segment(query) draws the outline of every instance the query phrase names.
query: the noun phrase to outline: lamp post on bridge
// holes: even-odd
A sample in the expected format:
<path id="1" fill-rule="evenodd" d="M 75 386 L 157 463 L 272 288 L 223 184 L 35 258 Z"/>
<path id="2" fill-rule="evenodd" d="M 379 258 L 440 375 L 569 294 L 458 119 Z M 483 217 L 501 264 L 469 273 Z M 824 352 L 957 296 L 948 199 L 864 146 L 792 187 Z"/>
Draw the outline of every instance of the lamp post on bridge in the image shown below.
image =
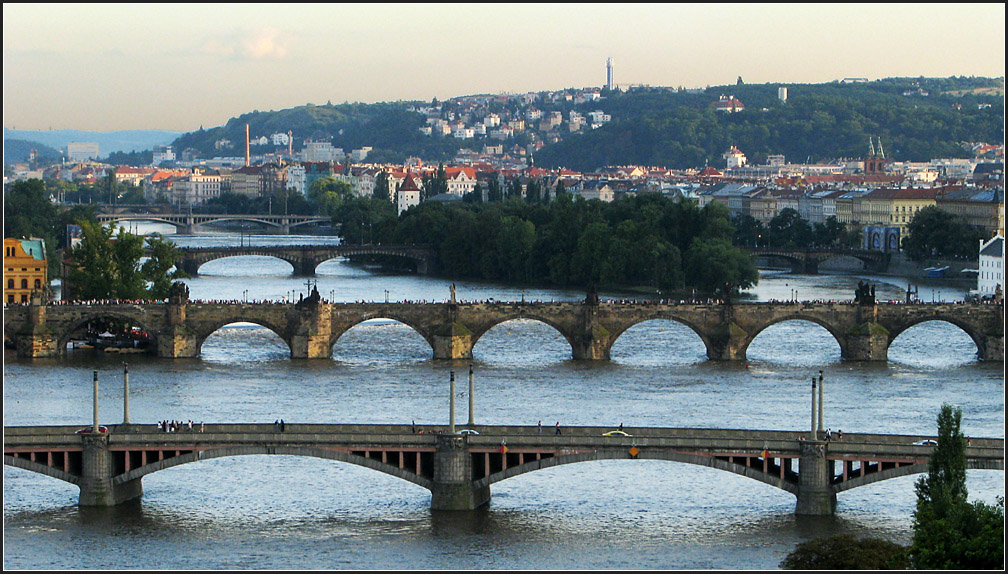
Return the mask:
<path id="1" fill-rule="evenodd" d="M 819 369 L 819 374 L 818 383 L 819 387 L 818 392 L 818 412 L 817 427 L 820 431 L 824 428 L 823 399 L 824 388 L 823 379 L 823 371 Z"/>
<path id="2" fill-rule="evenodd" d="M 816 391 L 817 391 L 816 379 L 813 375 L 812 380 L 812 393 L 811 416 L 811 432 L 813 440 L 818 440 L 818 429 L 817 424 L 818 420 L 817 415 Z"/>
<path id="3" fill-rule="evenodd" d="M 94 369 L 93 374 L 93 424 L 92 433 L 96 436 L 99 432 L 98 409 L 98 371 Z"/>
<path id="4" fill-rule="evenodd" d="M 455 372 L 450 370 L 450 401 L 449 424 L 449 434 L 455 434 Z"/>
<path id="5" fill-rule="evenodd" d="M 124 394 L 123 417 L 123 425 L 130 425 L 129 414 L 129 370 L 128 363 L 124 363 Z"/>

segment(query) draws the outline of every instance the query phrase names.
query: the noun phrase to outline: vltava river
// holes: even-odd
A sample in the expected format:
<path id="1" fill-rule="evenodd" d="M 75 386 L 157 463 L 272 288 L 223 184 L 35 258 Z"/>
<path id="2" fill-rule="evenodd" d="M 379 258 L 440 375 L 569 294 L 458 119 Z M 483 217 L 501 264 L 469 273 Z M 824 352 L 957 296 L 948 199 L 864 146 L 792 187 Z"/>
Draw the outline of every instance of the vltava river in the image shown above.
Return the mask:
<path id="1" fill-rule="evenodd" d="M 432 513 L 428 490 L 355 465 L 300 457 L 253 456 L 221 458 L 176 467 L 144 477 L 142 499 L 111 509 L 77 508 L 78 488 L 52 478 L 9 467 L 4 468 L 4 569 L 774 569 L 800 541 L 841 532 L 909 543 L 915 476 L 889 480 L 840 493 L 835 517 L 794 517 L 795 497 L 765 484 L 711 468 L 661 461 L 609 461 L 575 464 L 522 475 L 493 485 L 490 505 L 472 513 Z M 839 345 L 823 328 L 809 322 L 783 322 L 763 332 L 750 346 L 745 364 L 708 362 L 700 337 L 673 321 L 651 321 L 632 328 L 615 343 L 610 363 L 574 362 L 560 333 L 536 321 L 513 321 L 495 327 L 474 346 L 475 421 L 482 424 L 640 425 L 795 430 L 809 427 L 809 378 L 821 368 L 825 377 L 825 425 L 835 430 L 934 435 L 936 413 L 944 401 L 962 408 L 965 434 L 1004 438 L 1004 365 L 979 362 L 970 337 L 952 325 L 932 321 L 899 335 L 883 365 L 841 361 Z M 407 326 L 391 321 L 373 321 L 355 327 L 337 342 L 332 360 L 294 361 L 279 336 L 249 323 L 226 326 L 207 339 L 200 359 L 175 360 L 73 351 L 65 359 L 20 360 L 7 350 L 4 365 L 4 425 L 91 424 L 91 371 L 99 370 L 101 422 L 121 422 L 123 360 L 130 362 L 130 421 L 151 423 L 165 419 L 232 422 L 448 423 L 448 373 L 454 369 L 460 390 L 467 390 L 468 361 L 433 361 L 428 344 Z M 305 278 L 290 276 L 291 266 L 277 259 L 244 257 L 209 262 L 188 282 L 193 299 L 278 299 L 306 291 Z M 318 268 L 317 285 L 322 296 L 336 301 L 446 299 L 451 280 L 383 274 L 331 260 Z M 753 299 L 851 299 L 859 278 L 875 279 L 879 299 L 903 299 L 906 280 L 860 275 L 808 277 L 765 271 Z M 581 299 L 581 292 L 455 282 L 458 299 Z M 1003 471 L 968 471 L 969 497 L 990 503 L 1005 492 Z M 920 299 L 960 299 L 963 289 L 920 285 Z M 177 237 L 180 245 L 222 241 L 212 237 Z M 457 401 L 457 421 L 467 420 L 467 397 Z"/>

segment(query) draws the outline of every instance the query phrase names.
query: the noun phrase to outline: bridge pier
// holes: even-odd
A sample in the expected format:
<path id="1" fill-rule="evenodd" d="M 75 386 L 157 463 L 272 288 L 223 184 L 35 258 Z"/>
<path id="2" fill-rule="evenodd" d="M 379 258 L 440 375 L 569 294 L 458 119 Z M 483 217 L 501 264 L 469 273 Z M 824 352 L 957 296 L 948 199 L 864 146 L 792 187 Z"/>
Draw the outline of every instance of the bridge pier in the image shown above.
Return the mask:
<path id="1" fill-rule="evenodd" d="M 733 321 L 729 319 L 724 322 L 715 330 L 709 333 L 708 337 L 705 341 L 708 358 L 712 360 L 727 361 L 744 360 L 746 356 L 746 350 L 750 341 L 750 335 Z"/>
<path id="2" fill-rule="evenodd" d="M 436 330 L 432 337 L 433 357 L 437 359 L 472 359 L 473 344 L 471 331 L 460 323 L 454 322 L 442 326 Z"/>
<path id="3" fill-rule="evenodd" d="M 473 510 L 490 501 L 490 487 L 486 486 L 478 488 L 474 486 L 472 478 L 472 458 L 469 452 L 467 437 L 463 435 L 443 434 L 436 437 L 436 451 L 434 459 L 434 473 L 431 506 L 431 510 L 443 510 L 460 511 Z"/>
<path id="4" fill-rule="evenodd" d="M 841 355 L 843 359 L 863 361 L 886 361 L 888 348 L 890 342 L 888 330 L 880 324 L 871 321 L 855 326 L 846 336 L 846 341 L 841 344 Z"/>
<path id="5" fill-rule="evenodd" d="M 830 484 L 832 473 L 830 468 L 831 464 L 826 458 L 828 442 L 809 440 L 800 442 L 799 475 L 799 481 L 795 513 L 801 515 L 829 516 L 834 514 L 836 506 L 836 495 Z"/>
<path id="6" fill-rule="evenodd" d="M 29 358 L 56 357 L 61 351 L 58 347 L 58 338 L 53 335 L 46 325 L 46 307 L 39 292 L 33 292 L 31 296 L 28 311 L 28 320 L 23 326 L 21 330 L 15 334 L 16 353 L 18 357 Z"/>
<path id="7" fill-rule="evenodd" d="M 82 474 L 79 484 L 80 489 L 79 506 L 114 506 L 142 495 L 141 479 L 137 478 L 120 484 L 115 484 L 113 480 L 113 468 L 108 434 L 90 435 L 81 436 L 83 442 L 82 463 Z"/>
<path id="8" fill-rule="evenodd" d="M 989 334 L 984 336 L 984 340 L 978 354 L 982 361 L 1004 362 L 1004 333 L 999 334 Z"/>

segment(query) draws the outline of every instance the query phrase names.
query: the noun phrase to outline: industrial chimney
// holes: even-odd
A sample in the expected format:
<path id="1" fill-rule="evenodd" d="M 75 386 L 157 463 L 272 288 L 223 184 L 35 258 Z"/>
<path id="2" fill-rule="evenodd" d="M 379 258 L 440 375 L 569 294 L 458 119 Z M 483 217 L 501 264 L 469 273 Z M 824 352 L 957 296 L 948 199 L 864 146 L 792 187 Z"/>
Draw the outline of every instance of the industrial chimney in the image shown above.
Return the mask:
<path id="1" fill-rule="evenodd" d="M 246 167 L 250 166 L 250 154 L 249 131 L 249 124 L 246 124 L 246 137 L 245 141 L 246 147 L 246 161 L 245 165 Z"/>

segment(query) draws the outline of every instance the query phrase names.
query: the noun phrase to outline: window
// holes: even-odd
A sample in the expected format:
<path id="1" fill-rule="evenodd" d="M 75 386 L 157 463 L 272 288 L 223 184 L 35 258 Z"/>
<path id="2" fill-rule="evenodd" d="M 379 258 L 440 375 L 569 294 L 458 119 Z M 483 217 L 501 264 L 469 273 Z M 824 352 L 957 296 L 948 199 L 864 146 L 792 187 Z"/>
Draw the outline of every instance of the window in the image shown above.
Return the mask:
<path id="1" fill-rule="evenodd" d="M 15 285 L 14 280 L 15 279 L 8 279 L 7 284 L 7 288 L 9 289 L 13 289 Z"/>
<path id="2" fill-rule="evenodd" d="M 27 289 L 28 287 L 28 283 L 27 279 L 22 279 L 21 282 L 21 288 L 23 289 Z"/>
<path id="3" fill-rule="evenodd" d="M 34 282 L 34 287 L 37 289 L 41 287 L 41 280 L 39 279 L 35 279 Z"/>

